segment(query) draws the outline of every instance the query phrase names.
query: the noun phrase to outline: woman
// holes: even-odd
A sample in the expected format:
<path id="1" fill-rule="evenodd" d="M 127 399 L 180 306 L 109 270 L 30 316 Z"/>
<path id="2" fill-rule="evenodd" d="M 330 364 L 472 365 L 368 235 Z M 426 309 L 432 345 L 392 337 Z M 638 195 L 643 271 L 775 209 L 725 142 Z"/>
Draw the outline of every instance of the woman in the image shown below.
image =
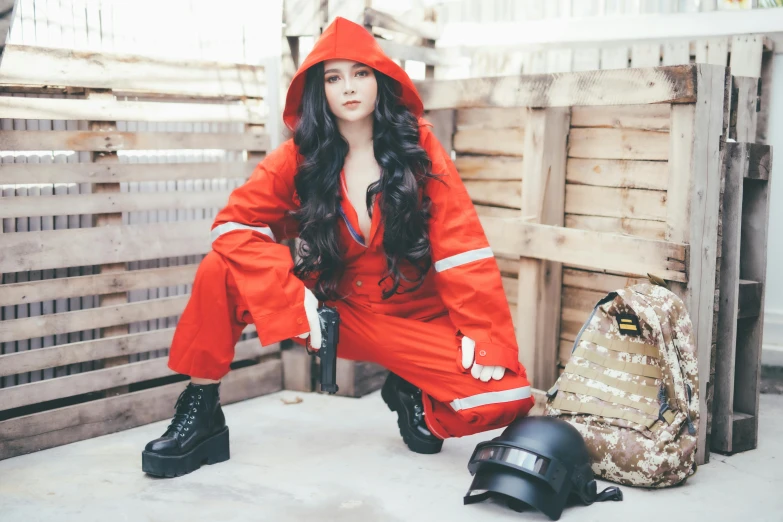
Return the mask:
<path id="1" fill-rule="evenodd" d="M 229 370 L 234 346 L 246 324 L 255 323 L 262 345 L 310 336 L 310 345 L 317 349 L 321 342 L 317 316 L 318 301 L 337 308 L 341 319 L 339 357 L 377 362 L 391 371 L 381 393 L 389 408 L 396 412 L 403 441 L 416 453 L 438 453 L 444 440 L 506 426 L 534 405 L 524 368 L 518 363 L 518 350 L 500 273 L 469 197 L 450 158 L 422 118 L 423 104 L 408 75 L 383 53 L 373 37 L 363 27 L 338 17 L 324 32 L 290 84 L 283 119 L 295 136 L 267 156 L 257 167 L 246 184 L 234 191 L 212 227 L 212 249 L 199 266 L 188 305 L 178 324 L 169 355 L 169 368 L 192 378 L 177 402 L 177 413 L 163 437 L 149 443 L 143 453 L 143 470 L 154 475 L 175 476 L 190 472 L 204 462 L 213 463 L 228 459 L 228 432 L 219 402 L 219 381 Z M 281 240 L 298 236 L 301 240 L 297 265 Z"/>

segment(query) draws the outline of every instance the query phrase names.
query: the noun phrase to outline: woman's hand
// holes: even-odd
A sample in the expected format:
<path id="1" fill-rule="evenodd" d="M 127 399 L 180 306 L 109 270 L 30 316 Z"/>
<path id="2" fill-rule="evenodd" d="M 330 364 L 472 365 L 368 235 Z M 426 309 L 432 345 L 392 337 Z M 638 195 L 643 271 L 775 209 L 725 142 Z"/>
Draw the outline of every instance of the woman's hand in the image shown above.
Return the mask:
<path id="1" fill-rule="evenodd" d="M 475 341 L 463 335 L 462 342 L 462 365 L 467 371 L 472 365 L 471 375 L 475 378 L 487 383 L 491 379 L 499 380 L 504 376 L 505 368 L 501 366 L 485 366 L 475 363 Z"/>
<path id="2" fill-rule="evenodd" d="M 311 335 L 310 342 L 310 347 L 314 350 L 319 350 L 321 346 L 321 337 L 322 337 L 319 317 L 318 314 L 318 300 L 312 292 L 306 287 L 305 288 L 304 306 L 310 330 L 311 331 L 297 336 L 298 338 L 306 338 Z"/>

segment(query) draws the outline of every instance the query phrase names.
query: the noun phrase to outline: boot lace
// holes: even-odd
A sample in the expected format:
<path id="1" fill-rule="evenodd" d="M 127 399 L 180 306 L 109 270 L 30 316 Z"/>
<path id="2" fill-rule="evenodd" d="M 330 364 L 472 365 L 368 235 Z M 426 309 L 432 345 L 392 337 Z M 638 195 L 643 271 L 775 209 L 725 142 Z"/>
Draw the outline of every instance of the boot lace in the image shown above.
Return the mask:
<path id="1" fill-rule="evenodd" d="M 199 407 L 202 403 L 202 390 L 188 386 L 179 396 L 175 405 L 175 414 L 165 433 L 175 437 L 184 438 L 192 425 Z"/>

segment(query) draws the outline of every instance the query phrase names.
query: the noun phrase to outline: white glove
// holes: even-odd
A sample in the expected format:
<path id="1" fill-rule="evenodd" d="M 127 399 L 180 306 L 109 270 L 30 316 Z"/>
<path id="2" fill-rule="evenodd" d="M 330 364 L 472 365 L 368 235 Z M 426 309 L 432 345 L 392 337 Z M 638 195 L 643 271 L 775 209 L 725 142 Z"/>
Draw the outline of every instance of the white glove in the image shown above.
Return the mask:
<path id="1" fill-rule="evenodd" d="M 466 370 L 472 367 L 471 375 L 475 378 L 487 383 L 491 379 L 499 380 L 504 376 L 505 368 L 501 366 L 485 366 L 475 363 L 475 341 L 463 335 L 462 342 L 462 365 Z"/>
<path id="2" fill-rule="evenodd" d="M 306 338 L 312 334 L 310 341 L 310 347 L 315 350 L 319 350 L 321 346 L 322 337 L 319 317 L 318 312 L 319 302 L 315 295 L 306 286 L 305 289 L 304 306 L 310 330 L 311 331 L 297 336 L 298 338 Z"/>

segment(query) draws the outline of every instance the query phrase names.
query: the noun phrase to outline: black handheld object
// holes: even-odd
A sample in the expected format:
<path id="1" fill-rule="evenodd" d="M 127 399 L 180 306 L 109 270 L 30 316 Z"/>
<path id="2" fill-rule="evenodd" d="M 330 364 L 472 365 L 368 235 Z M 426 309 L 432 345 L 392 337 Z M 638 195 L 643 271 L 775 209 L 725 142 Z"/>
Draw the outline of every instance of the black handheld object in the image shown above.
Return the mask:
<path id="1" fill-rule="evenodd" d="M 309 353 L 315 353 L 320 359 L 320 376 L 321 390 L 333 394 L 339 390 L 336 381 L 337 347 L 339 339 L 339 314 L 335 308 L 323 306 L 318 311 L 322 336 L 321 349 Z"/>

